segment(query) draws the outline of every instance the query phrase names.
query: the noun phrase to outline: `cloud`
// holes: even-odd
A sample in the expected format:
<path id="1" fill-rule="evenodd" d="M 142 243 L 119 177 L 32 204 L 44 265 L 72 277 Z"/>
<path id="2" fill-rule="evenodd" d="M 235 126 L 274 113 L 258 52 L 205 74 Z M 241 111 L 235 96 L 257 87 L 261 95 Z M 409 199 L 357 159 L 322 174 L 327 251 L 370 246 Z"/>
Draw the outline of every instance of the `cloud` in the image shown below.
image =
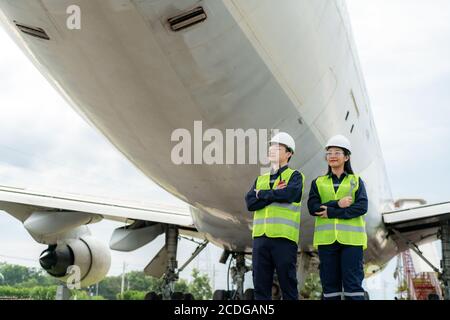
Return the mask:
<path id="1" fill-rule="evenodd" d="M 422 197 L 431 203 L 449 200 L 447 182 L 450 178 L 448 167 L 450 149 L 446 147 L 450 136 L 450 94 L 448 90 L 450 83 L 450 41 L 450 2 L 445 0 L 426 2 L 419 0 L 377 0 L 346 0 L 360 60 L 385 161 L 394 198 L 409 197 Z M 382 274 L 371 280 L 378 284 L 378 289 L 372 290 L 376 298 L 383 299 L 386 293 L 392 298 L 395 288 L 395 280 L 391 277 L 396 263 L 394 259 Z"/>
<path id="2" fill-rule="evenodd" d="M 384 0 L 380 1 L 350 0 L 347 2 L 359 55 L 386 164 L 395 197 L 406 196 L 422 196 L 432 202 L 448 200 L 448 193 L 441 182 L 449 179 L 446 161 L 450 155 L 449 149 L 445 148 L 446 142 L 450 137 L 450 95 L 448 89 L 450 82 L 450 42 L 445 39 L 450 39 L 450 2 L 437 0 L 430 3 L 420 1 Z"/>
<path id="3" fill-rule="evenodd" d="M 435 1 L 431 4 L 419 0 L 407 1 L 385 1 L 350 0 L 347 1 L 356 42 L 365 74 L 371 75 L 366 77 L 366 81 L 373 90 L 389 88 L 393 90 L 409 90 L 414 87 L 426 85 L 436 79 L 448 74 L 450 70 L 450 44 L 447 39 L 450 32 L 450 3 L 446 1 Z"/>

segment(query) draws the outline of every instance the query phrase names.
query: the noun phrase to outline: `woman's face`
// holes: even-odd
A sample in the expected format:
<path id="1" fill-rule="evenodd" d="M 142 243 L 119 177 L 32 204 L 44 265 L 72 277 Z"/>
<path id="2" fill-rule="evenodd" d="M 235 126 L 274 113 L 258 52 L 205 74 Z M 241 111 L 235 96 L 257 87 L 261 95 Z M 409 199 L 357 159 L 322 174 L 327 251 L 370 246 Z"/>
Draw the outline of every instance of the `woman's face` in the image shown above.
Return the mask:
<path id="1" fill-rule="evenodd" d="M 332 168 L 339 168 L 344 166 L 346 161 L 350 158 L 349 157 L 344 155 L 344 153 L 343 149 L 335 147 L 330 147 L 326 152 L 326 158 L 328 165 Z"/>

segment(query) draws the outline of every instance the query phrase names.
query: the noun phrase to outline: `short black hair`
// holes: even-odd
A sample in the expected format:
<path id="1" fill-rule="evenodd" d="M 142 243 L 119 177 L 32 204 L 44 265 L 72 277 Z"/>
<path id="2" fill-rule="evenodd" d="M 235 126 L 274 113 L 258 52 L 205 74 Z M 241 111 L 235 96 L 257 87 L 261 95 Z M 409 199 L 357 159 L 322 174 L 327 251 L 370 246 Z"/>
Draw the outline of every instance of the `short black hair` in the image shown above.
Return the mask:
<path id="1" fill-rule="evenodd" d="M 292 149 L 287 146 L 287 145 L 279 143 L 281 145 L 285 147 L 286 151 L 291 153 L 292 155 L 289 157 L 287 162 L 289 162 L 292 157 L 294 153 Z"/>

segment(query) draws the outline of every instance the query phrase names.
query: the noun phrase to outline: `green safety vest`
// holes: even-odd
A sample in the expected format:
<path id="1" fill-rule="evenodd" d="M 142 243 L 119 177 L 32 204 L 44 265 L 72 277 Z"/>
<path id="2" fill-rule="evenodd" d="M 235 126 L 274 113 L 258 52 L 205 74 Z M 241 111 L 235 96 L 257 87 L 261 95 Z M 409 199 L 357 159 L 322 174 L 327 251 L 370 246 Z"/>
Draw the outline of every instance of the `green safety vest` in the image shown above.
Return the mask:
<path id="1" fill-rule="evenodd" d="M 316 217 L 315 222 L 315 228 L 313 242 L 315 249 L 319 245 L 326 245 L 331 244 L 337 241 L 342 244 L 358 246 L 362 246 L 365 250 L 367 247 L 367 235 L 366 235 L 364 215 L 349 219 L 326 218 Z M 325 203 L 334 200 L 338 200 L 351 195 L 354 202 L 356 192 L 359 187 L 359 175 L 348 174 L 343 180 L 336 192 L 333 185 L 333 181 L 331 177 L 327 175 L 318 177 L 316 181 L 317 188 L 321 199 L 321 203 Z"/>
<path id="2" fill-rule="evenodd" d="M 254 215 L 252 236 L 253 238 L 264 235 L 271 238 L 286 238 L 295 242 L 298 243 L 300 234 L 301 201 L 290 203 L 273 202 L 260 210 L 255 211 Z M 270 190 L 270 173 L 266 173 L 266 174 L 259 176 L 256 182 L 256 190 Z M 295 170 L 290 168 L 286 168 L 276 180 L 271 188 L 275 190 L 280 181 L 280 176 L 287 184 Z M 302 192 L 304 185 L 304 175 L 301 173 L 303 179 Z"/>

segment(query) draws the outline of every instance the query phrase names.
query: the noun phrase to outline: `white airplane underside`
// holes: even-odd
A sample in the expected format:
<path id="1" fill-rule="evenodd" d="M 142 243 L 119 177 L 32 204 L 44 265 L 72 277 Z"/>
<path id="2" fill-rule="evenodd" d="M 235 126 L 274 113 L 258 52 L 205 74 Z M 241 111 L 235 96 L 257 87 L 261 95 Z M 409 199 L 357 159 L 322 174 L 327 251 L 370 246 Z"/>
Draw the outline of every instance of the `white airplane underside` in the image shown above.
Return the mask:
<path id="1" fill-rule="evenodd" d="M 352 165 L 365 181 L 369 199 L 369 209 L 366 220 L 369 243 L 365 263 L 382 266 L 400 251 L 382 218 L 382 212 L 394 210 L 394 205 L 345 7 L 342 1 L 316 0 L 253 1 L 223 0 L 196 1 L 192 0 L 145 1 L 141 0 L 28 0 L 14 1 L 0 0 L 0 16 L 8 32 L 39 69 L 80 115 L 96 128 L 144 174 L 164 189 L 190 205 L 190 214 L 157 213 L 152 209 L 128 212 L 105 207 L 77 208 L 76 199 L 70 204 L 61 202 L 30 203 L 31 196 L 12 200 L 2 190 L 1 208 L 24 222 L 34 211 L 17 209 L 22 205 L 99 215 L 106 218 L 136 221 L 148 221 L 185 227 L 228 251 L 250 253 L 252 214 L 246 211 L 244 197 L 260 170 L 260 165 L 208 165 L 204 164 L 176 165 L 171 160 L 171 151 L 175 144 L 170 138 L 174 129 L 183 128 L 193 131 L 194 121 L 202 121 L 203 129 L 277 129 L 288 132 L 295 138 L 298 150 L 289 165 L 305 173 L 306 182 L 302 201 L 301 246 L 302 252 L 312 252 L 313 219 L 308 213 L 306 203 L 312 179 L 326 172 L 323 145 L 332 134 L 341 133 L 349 137 L 353 146 Z M 66 26 L 67 16 L 66 7 L 77 4 L 81 9 L 81 30 L 69 30 Z M 183 20 L 185 12 L 191 15 Z"/>

